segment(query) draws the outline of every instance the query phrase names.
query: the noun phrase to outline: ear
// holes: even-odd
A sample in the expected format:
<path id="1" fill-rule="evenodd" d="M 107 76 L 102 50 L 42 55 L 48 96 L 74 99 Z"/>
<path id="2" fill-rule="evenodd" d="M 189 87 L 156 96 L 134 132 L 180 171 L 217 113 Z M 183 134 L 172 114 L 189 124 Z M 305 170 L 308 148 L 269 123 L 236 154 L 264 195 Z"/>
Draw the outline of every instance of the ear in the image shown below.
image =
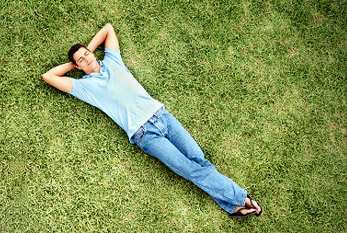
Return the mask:
<path id="1" fill-rule="evenodd" d="M 74 64 L 74 67 L 80 70 L 81 70 L 81 68 Z"/>

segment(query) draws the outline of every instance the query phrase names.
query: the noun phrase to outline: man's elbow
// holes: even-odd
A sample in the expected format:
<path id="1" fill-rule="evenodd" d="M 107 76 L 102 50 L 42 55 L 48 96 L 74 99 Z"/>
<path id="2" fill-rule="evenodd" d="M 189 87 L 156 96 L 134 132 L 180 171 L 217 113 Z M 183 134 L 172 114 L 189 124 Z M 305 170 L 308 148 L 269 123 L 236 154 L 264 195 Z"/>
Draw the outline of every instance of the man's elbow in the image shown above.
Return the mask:
<path id="1" fill-rule="evenodd" d="M 42 77 L 45 82 L 48 82 L 49 79 L 49 75 L 47 73 L 43 73 L 45 74 L 42 74 Z"/>
<path id="2" fill-rule="evenodd" d="M 109 29 L 114 30 L 113 26 L 109 23 L 108 23 L 104 26 L 107 27 Z"/>

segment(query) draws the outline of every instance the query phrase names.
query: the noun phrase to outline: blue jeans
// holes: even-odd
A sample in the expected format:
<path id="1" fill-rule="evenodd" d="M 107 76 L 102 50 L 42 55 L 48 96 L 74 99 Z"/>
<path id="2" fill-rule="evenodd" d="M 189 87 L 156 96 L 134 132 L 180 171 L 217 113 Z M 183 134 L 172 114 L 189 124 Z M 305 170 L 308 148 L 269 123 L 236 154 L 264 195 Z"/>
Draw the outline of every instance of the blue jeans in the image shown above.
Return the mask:
<path id="1" fill-rule="evenodd" d="M 177 174 L 192 182 L 211 196 L 219 206 L 229 213 L 233 213 L 237 206 L 244 206 L 247 192 L 241 188 L 229 178 L 219 173 L 212 164 L 208 160 L 204 158 L 204 154 L 196 142 L 175 117 L 162 107 L 131 137 L 135 144 L 146 153 L 157 158 Z"/>

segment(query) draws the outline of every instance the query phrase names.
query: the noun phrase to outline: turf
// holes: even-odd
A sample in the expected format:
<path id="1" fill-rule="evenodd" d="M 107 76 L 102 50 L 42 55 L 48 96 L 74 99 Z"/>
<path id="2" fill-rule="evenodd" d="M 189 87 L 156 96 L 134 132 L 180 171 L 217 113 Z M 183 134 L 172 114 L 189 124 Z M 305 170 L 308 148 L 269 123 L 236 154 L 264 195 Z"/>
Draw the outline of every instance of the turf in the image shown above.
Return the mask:
<path id="1" fill-rule="evenodd" d="M 107 0 L 100 1 L 34 0 L 1 1 L 0 6 L 0 208 L 0 224 L 2 232 L 285 232 L 342 232 L 346 231 L 346 104 L 346 34 L 346 1 L 245 1 L 180 0 L 165 1 L 143 0 L 139 1 Z M 119 38 L 123 60 L 134 75 L 153 97 L 164 103 L 167 109 L 176 116 L 197 141 L 209 159 L 220 172 L 230 177 L 260 202 L 264 209 L 262 217 L 233 220 L 205 193 L 129 143 L 125 133 L 109 118 L 99 110 L 53 88 L 42 81 L 41 74 L 54 66 L 67 62 L 66 54 L 71 45 L 78 42 L 87 44 L 95 33 L 107 22 L 113 25 Z M 68 75 L 77 78 L 83 74 L 73 70 Z M 103 51 L 101 47 L 95 54 L 102 60 Z"/>

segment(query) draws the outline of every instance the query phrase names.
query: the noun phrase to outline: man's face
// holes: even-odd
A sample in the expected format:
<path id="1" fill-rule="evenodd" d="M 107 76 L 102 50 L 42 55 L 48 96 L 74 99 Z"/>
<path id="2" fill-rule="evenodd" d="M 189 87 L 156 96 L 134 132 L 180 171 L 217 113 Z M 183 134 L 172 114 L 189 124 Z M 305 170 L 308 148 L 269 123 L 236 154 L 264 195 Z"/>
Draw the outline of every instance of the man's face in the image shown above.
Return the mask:
<path id="1" fill-rule="evenodd" d="M 73 57 L 76 62 L 77 66 L 74 66 L 77 68 L 84 71 L 85 73 L 89 74 L 96 71 L 98 64 L 96 59 L 93 53 L 83 47 L 81 47 L 73 56 Z"/>

